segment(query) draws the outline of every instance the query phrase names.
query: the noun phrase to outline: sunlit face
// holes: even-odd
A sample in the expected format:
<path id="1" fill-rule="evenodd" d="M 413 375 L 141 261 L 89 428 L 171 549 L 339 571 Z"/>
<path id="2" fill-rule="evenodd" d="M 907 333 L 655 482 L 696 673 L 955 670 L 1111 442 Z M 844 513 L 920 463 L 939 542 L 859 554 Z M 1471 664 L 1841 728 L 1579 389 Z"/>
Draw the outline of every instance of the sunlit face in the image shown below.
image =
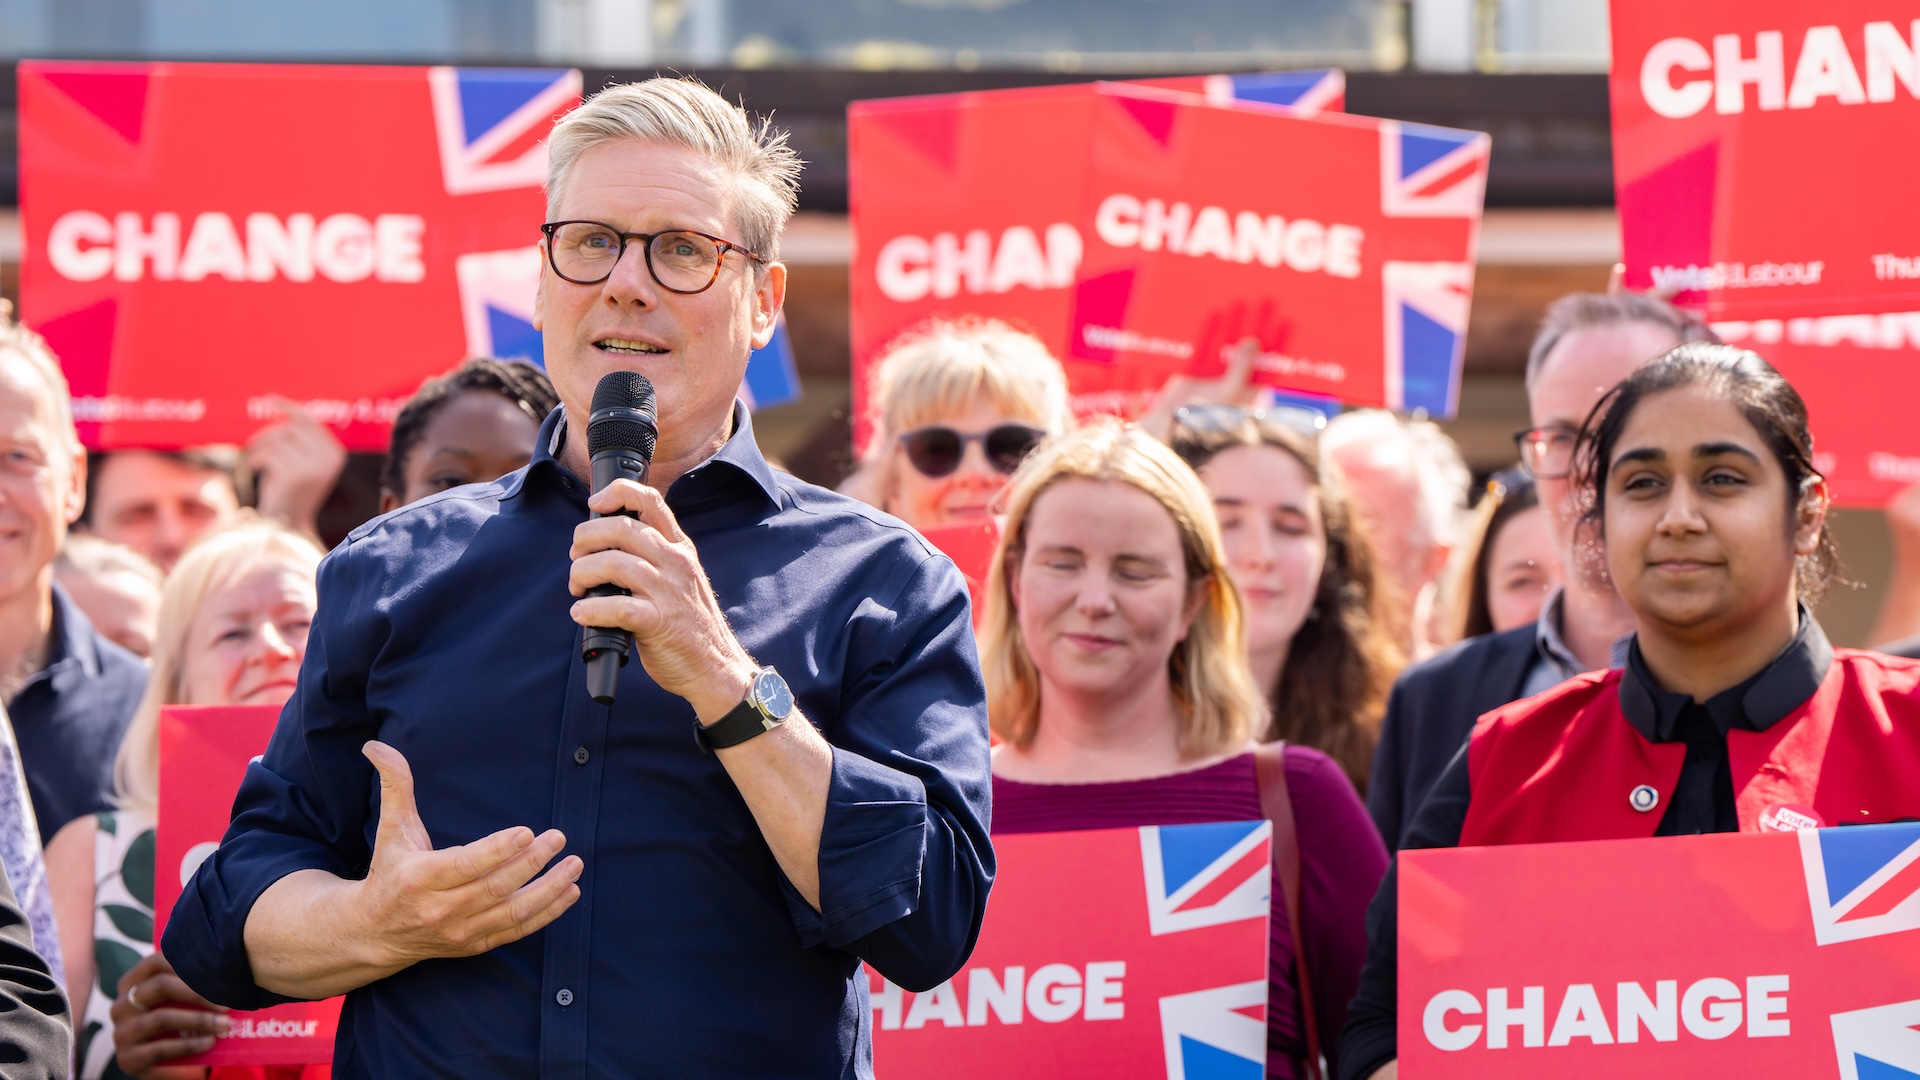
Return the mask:
<path id="1" fill-rule="evenodd" d="M 485 390 L 467 390 L 446 400 L 433 414 L 407 458 L 404 468 L 405 490 L 399 493 L 382 490 L 382 513 L 459 485 L 493 480 L 526 465 L 535 451 L 539 426 L 527 412 L 501 394 Z"/>
<path id="2" fill-rule="evenodd" d="M 770 341 L 785 292 L 785 269 L 776 263 L 757 275 L 745 255 L 731 251 L 724 256 L 718 278 L 705 292 L 689 295 L 667 292 L 649 275 L 642 244 L 631 243 L 608 279 L 596 285 L 578 285 L 559 278 L 543 260 L 534 323 L 542 331 L 546 368 L 570 417 L 587 417 L 595 385 L 606 373 L 621 370 L 643 372 L 654 385 L 660 428 L 656 459 L 675 460 L 693 454 L 724 429 L 751 350 Z M 624 138 L 599 144 L 580 154 L 564 179 L 553 220 L 596 220 L 623 232 L 648 234 L 684 228 L 744 244 L 732 210 L 733 178 L 712 160 L 684 148 Z"/>
<path id="3" fill-rule="evenodd" d="M 231 478 L 219 471 L 200 467 L 143 450 L 122 450 L 108 454 L 100 464 L 93 491 L 89 530 L 96 535 L 134 549 L 168 572 L 189 545 L 209 529 L 232 522 L 240 509 Z"/>
<path id="4" fill-rule="evenodd" d="M 1188 581 L 1178 528 L 1165 508 L 1152 496 L 1126 483 L 1076 479 L 1059 480 L 1034 500 L 1027 516 L 1025 542 L 1011 584 L 1019 628 L 1041 678 L 1043 699 L 1048 691 L 1124 700 L 1166 691 L 1169 658 L 1190 627 L 1203 594 Z"/>
<path id="5" fill-rule="evenodd" d="M 0 353 L 0 601 L 12 599 L 31 589 L 44 589 L 47 574 L 65 539 L 67 526 L 79 515 L 84 497 L 85 455 L 65 434 L 52 395 L 54 391 L 17 356 Z"/>
<path id="6" fill-rule="evenodd" d="M 1287 648 L 1311 610 L 1327 558 L 1327 538 L 1317 485 L 1298 458 L 1271 445 L 1233 446 L 1210 458 L 1199 474 L 1212 495 L 1231 572 L 1248 612 L 1249 650 L 1255 654 Z"/>
<path id="7" fill-rule="evenodd" d="M 1588 327 L 1566 334 L 1546 356 L 1529 391 L 1529 412 L 1535 427 L 1561 427 L 1576 433 L 1602 397 L 1634 371 L 1680 344 L 1672 330 L 1642 321 Z M 1573 554 L 1574 524 L 1579 514 L 1571 499 L 1574 481 L 1564 477 L 1536 477 L 1539 504 L 1546 509 L 1564 562 Z"/>
<path id="8" fill-rule="evenodd" d="M 914 467 L 903 447 L 896 441 L 890 466 L 891 486 L 884 509 L 918 529 L 983 519 L 995 511 L 995 501 L 1006 486 L 1010 476 L 997 470 L 989 461 L 983 440 L 971 440 L 966 443 L 959 468 L 945 477 L 928 477 Z M 1010 422 L 1038 428 L 1038 422 L 1026 417 L 1010 417 L 983 394 L 962 414 L 935 416 L 919 426 L 946 426 L 963 436 L 983 434 Z"/>
<path id="9" fill-rule="evenodd" d="M 284 557 L 265 555 L 205 599 L 195 614 L 188 632 L 184 669 L 185 705 L 283 704 L 293 693 L 310 626 L 317 605 L 313 568 L 293 565 Z"/>
<path id="10" fill-rule="evenodd" d="M 1562 583 L 1564 576 L 1558 547 L 1546 515 L 1537 505 L 1511 515 L 1495 536 L 1487 556 L 1487 604 L 1494 631 L 1499 632 L 1536 622 L 1548 594 Z"/>
<path id="11" fill-rule="evenodd" d="M 1610 457 L 1604 517 L 1607 562 L 1615 587 L 1644 627 L 1654 623 L 1671 633 L 1709 634 L 1759 618 L 1771 608 L 1795 604 L 1795 556 L 1814 551 L 1826 510 L 1824 485 L 1808 508 L 1790 517 L 1786 475 L 1756 429 L 1735 406 L 1701 388 L 1689 386 L 1645 397 L 1627 420 Z"/>

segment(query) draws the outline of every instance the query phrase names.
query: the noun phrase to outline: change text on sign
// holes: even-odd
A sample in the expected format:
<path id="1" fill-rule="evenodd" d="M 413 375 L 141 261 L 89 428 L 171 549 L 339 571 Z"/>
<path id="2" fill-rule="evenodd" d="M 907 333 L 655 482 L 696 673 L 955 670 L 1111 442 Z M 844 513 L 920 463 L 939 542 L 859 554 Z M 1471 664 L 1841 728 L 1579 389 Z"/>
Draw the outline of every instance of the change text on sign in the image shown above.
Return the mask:
<path id="1" fill-rule="evenodd" d="M 1656 43 L 1644 56 L 1640 71 L 1640 91 L 1650 109 L 1671 120 L 1694 116 L 1711 102 L 1718 114 L 1733 114 L 1745 111 L 1748 86 L 1753 86 L 1758 110 L 1809 109 L 1829 97 L 1843 106 L 1895 101 L 1897 81 L 1911 97 L 1920 97 L 1920 19 L 1915 19 L 1905 33 L 1896 24 L 1883 21 L 1867 23 L 1861 31 L 1861 63 L 1856 63 L 1839 26 L 1814 26 L 1805 31 L 1789 82 L 1782 31 L 1771 30 L 1756 32 L 1749 43 L 1740 34 L 1717 34 L 1708 44 L 1688 37 L 1672 37 Z M 1700 78 L 1685 78 L 1683 73 L 1698 73 Z"/>
<path id="2" fill-rule="evenodd" d="M 1545 986 L 1522 987 L 1517 1004 L 1508 988 L 1490 988 L 1483 999 L 1464 989 L 1448 989 L 1430 997 L 1422 1015 L 1423 1032 L 1430 1045 L 1443 1051 L 1464 1051 L 1484 1039 L 1487 1049 L 1508 1049 L 1517 1027 L 1520 1047 L 1562 1047 L 1582 1038 L 1594 1045 L 1639 1042 L 1643 1030 L 1653 1042 L 1676 1042 L 1682 1029 L 1694 1037 L 1707 1040 L 1727 1039 L 1745 1026 L 1748 1038 L 1782 1037 L 1790 1034 L 1786 996 L 1790 980 L 1784 975 L 1748 976 L 1744 988 L 1731 980 L 1714 977 L 1697 980 L 1681 992 L 1677 980 L 1656 980 L 1651 996 L 1639 981 L 1616 984 L 1614 1021 L 1611 1025 L 1594 983 L 1573 984 L 1565 989 L 1550 1030 L 1547 1023 Z"/>
<path id="3" fill-rule="evenodd" d="M 218 211 L 199 213 L 183 233 L 181 215 L 163 211 L 147 217 L 130 211 L 112 215 L 77 209 L 57 218 L 47 236 L 47 255 L 55 271 L 71 281 L 94 281 L 111 275 L 119 281 L 199 281 L 217 277 L 233 281 L 314 281 L 316 276 L 342 284 L 371 279 L 395 283 L 418 283 L 426 277 L 422 254 L 424 219 L 417 215 L 381 214 L 372 218 L 340 212 L 322 218 L 299 212 L 282 218 L 268 213 L 250 213 L 238 227 L 230 216 Z"/>
<path id="4" fill-rule="evenodd" d="M 1197 212 L 1186 202 L 1171 203 L 1116 193 L 1103 200 L 1095 213 L 1095 229 L 1101 240 L 1114 247 L 1174 253 L 1277 268 L 1282 266 L 1300 273 L 1324 272 L 1334 277 L 1357 278 L 1361 271 L 1360 255 L 1365 231 L 1353 225 L 1327 224 L 1304 218 L 1289 219 L 1246 211 L 1231 215 L 1221 206 L 1202 206 Z"/>
<path id="5" fill-rule="evenodd" d="M 1047 964 L 1028 974 L 1025 965 L 1008 966 L 999 972 L 977 967 L 924 993 L 910 995 L 889 981 L 871 998 L 881 1030 L 919 1029 L 935 1023 L 948 1027 L 979 1027 L 989 1023 L 1020 1024 L 1028 1017 L 1044 1023 L 1058 1023 L 1077 1018 L 1092 1021 L 1124 1019 L 1125 1011 L 1122 998 L 1125 961 L 1089 962 L 1083 969 L 1065 964 Z"/>

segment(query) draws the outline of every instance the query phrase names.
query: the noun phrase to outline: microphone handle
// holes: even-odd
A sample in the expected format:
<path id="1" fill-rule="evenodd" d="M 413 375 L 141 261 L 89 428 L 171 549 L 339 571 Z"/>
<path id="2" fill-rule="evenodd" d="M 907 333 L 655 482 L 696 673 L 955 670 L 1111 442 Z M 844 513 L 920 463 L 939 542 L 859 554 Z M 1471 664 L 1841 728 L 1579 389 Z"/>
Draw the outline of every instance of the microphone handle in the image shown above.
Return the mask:
<path id="1" fill-rule="evenodd" d="M 632 644 L 630 632 L 622 628 L 583 627 L 581 642 L 582 657 L 586 664 L 588 690 L 593 699 L 600 704 L 609 705 L 614 701 L 620 670 L 628 661 Z M 625 478 L 644 484 L 650 463 L 628 448 L 609 448 L 592 457 L 593 492 L 597 493 L 616 479 Z M 629 590 L 609 583 L 590 588 L 587 595 L 597 597 L 630 595 Z M 616 516 L 635 517 L 631 511 L 620 511 Z M 591 516 L 596 519 L 604 515 L 595 513 Z"/>

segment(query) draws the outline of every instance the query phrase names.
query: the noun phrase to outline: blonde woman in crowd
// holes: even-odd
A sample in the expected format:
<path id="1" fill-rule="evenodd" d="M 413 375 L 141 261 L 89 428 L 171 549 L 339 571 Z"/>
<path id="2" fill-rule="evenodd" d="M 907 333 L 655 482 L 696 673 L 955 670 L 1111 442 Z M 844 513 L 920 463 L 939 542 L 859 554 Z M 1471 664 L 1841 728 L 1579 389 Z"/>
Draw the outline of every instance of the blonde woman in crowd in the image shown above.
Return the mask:
<path id="1" fill-rule="evenodd" d="M 115 770 L 119 809 L 77 819 L 59 831 L 47 848 L 47 863 L 74 1012 L 78 1076 L 200 1077 L 206 1070 L 155 1066 L 159 1062 L 207 1050 L 225 1027 L 225 1012 L 191 992 L 152 946 L 155 817 L 158 800 L 158 720 L 163 705 L 279 705 L 292 695 L 316 604 L 315 575 L 322 553 L 310 538 L 276 522 L 258 518 L 206 534 L 185 553 L 163 586 L 150 681 L 120 749 Z"/>
<path id="2" fill-rule="evenodd" d="M 993 758 L 995 835 L 1258 819 L 1273 807 L 1297 824 L 1299 957 L 1279 859 L 1275 865 L 1268 1019 L 1269 1077 L 1306 1076 L 1304 1062 L 1332 1049 L 1364 958 L 1364 909 L 1386 867 L 1385 851 L 1343 771 L 1327 755 L 1302 746 L 1257 750 L 1252 738 L 1267 727 L 1267 701 L 1247 667 L 1245 608 L 1231 576 L 1208 491 L 1169 447 L 1139 427 L 1104 421 L 1043 446 L 1023 465 L 1007 493 L 1007 526 L 992 567 L 981 657 L 992 727 L 1002 741 Z"/>
<path id="3" fill-rule="evenodd" d="M 872 388 L 872 433 L 859 470 L 841 489 L 888 512 L 918 529 L 987 518 L 1013 470 L 1046 437 L 1060 435 L 1072 427 L 1065 380 L 1059 363 L 1038 339 L 997 320 L 967 319 L 953 322 L 937 321 L 907 333 L 890 345 L 876 369 Z"/>

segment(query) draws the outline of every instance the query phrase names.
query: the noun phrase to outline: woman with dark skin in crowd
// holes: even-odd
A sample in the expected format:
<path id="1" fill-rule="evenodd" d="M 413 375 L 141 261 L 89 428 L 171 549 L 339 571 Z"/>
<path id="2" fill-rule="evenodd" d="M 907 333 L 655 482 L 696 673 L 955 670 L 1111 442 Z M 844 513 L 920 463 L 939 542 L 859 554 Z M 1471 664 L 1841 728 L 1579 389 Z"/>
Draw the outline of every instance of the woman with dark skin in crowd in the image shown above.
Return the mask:
<path id="1" fill-rule="evenodd" d="M 1605 574 L 1635 617 L 1637 629 L 1624 669 L 1592 672 L 1485 715 L 1420 809 L 1404 847 L 1420 848 L 1632 838 L 1883 822 L 1920 815 L 1920 662 L 1832 646 L 1811 613 L 1831 574 L 1835 552 L 1827 530 L 1828 489 L 1813 463 L 1806 408 L 1794 389 L 1759 356 L 1729 346 L 1687 343 L 1631 375 L 1600 401 L 1581 433 L 1575 460 L 1589 507 L 1582 522 L 1594 563 L 1571 572 Z M 1341 1078 L 1396 1077 L 1397 873 L 1390 870 L 1368 914 L 1369 956 L 1341 1045 Z"/>
<path id="2" fill-rule="evenodd" d="M 1262 741 L 1282 740 L 1322 751 L 1334 759 L 1363 794 L 1391 682 L 1405 661 L 1383 620 L 1374 563 L 1343 490 L 1322 470 L 1312 438 L 1320 415 L 1304 409 L 1249 410 L 1227 405 L 1198 405 L 1177 410 L 1171 431 L 1171 447 L 1197 472 L 1212 497 L 1232 575 L 1247 607 L 1249 665 L 1272 710 L 1268 726 L 1257 734 Z"/>
<path id="3" fill-rule="evenodd" d="M 381 483 L 380 510 L 382 514 L 430 495 L 465 484 L 492 480 L 525 466 L 532 457 L 540 424 L 559 401 L 543 371 L 525 362 L 478 358 L 467 361 L 451 373 L 427 380 L 396 417 Z"/>

